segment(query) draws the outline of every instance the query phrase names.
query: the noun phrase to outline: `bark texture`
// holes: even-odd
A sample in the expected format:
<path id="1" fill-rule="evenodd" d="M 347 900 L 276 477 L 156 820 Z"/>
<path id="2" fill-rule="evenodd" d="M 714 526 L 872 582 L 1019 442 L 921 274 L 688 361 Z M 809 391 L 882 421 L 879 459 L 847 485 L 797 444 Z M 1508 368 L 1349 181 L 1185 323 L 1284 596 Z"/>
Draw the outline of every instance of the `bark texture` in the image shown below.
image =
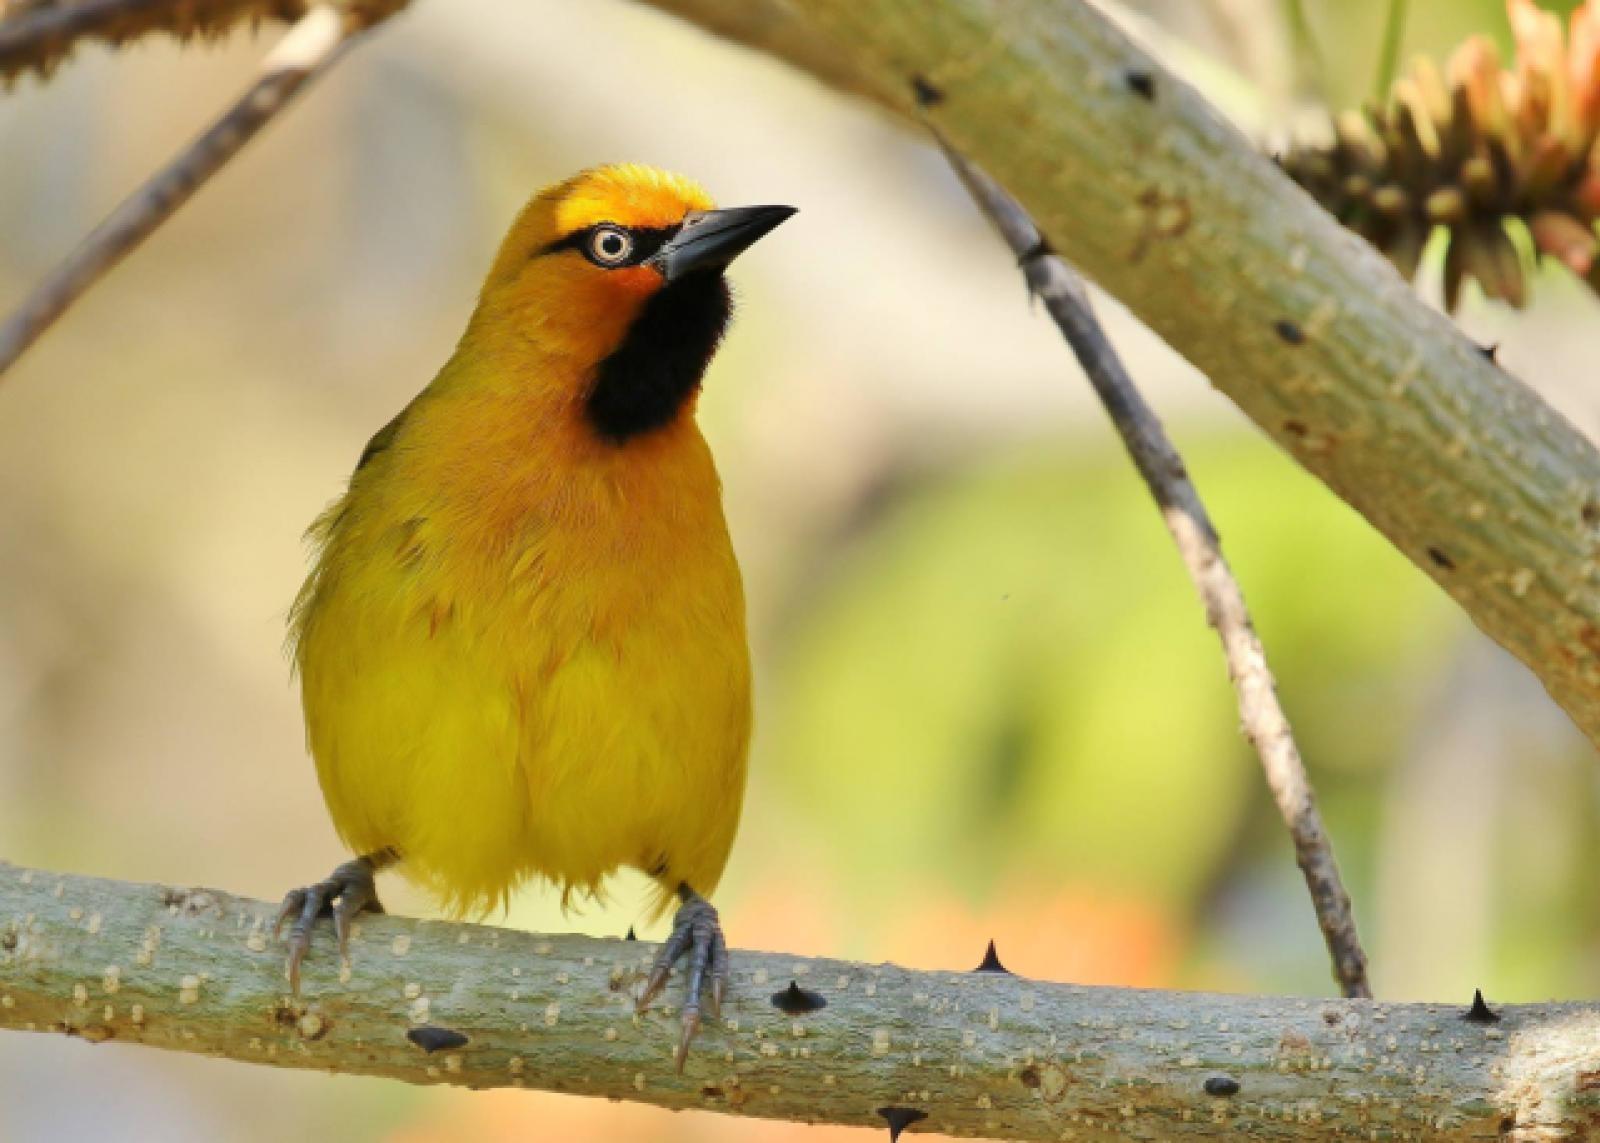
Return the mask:
<path id="1" fill-rule="evenodd" d="M 1527 663 L 1590 739 L 1600 743 L 1600 454 L 1573 426 L 1415 295 L 1380 254 L 1342 228 L 1206 103 L 1083 0 L 641 0 L 775 56 L 905 116 L 925 115 L 959 153 L 977 163 L 1018 199 L 1058 250 L 1188 358 L 1296 459 L 1360 512 L 1453 597 L 1483 630 Z"/>
<path id="2" fill-rule="evenodd" d="M 204 889 L 177 889 L 55 874 L 0 864 L 0 1028 L 69 1034 L 96 1043 L 131 1043 L 265 1064 L 474 1087 L 521 1086 L 770 1118 L 885 1126 L 881 1108 L 922 1111 L 912 1130 L 1024 1140 L 1367 1139 L 1546 1141 L 1587 1139 L 1600 1128 L 1600 1005 L 1508 1005 L 1485 1023 L 1466 1019 L 1467 1006 L 1381 1004 L 1365 1000 L 1281 999 L 1071 986 L 1022 979 L 1003 972 L 914 972 L 895 967 L 736 951 L 726 1019 L 703 1030 L 682 1077 L 672 1070 L 678 1023 L 669 1006 L 635 1017 L 632 997 L 656 947 L 649 943 L 521 933 L 480 926 L 373 916 L 361 921 L 347 972 L 336 970 L 330 932 L 321 931 L 299 1002 L 285 994 L 282 947 L 268 936 L 275 905 Z"/>

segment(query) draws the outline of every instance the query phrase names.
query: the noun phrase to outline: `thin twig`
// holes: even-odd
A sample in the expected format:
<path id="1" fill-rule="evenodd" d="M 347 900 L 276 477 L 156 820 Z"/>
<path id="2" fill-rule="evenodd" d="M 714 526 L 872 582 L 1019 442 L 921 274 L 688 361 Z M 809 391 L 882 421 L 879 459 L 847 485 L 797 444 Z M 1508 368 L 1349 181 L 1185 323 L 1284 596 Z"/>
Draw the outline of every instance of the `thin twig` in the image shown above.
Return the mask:
<path id="1" fill-rule="evenodd" d="M 0 327 L 0 374 L 4 373 L 83 293 L 151 234 L 271 120 L 283 110 L 306 84 L 324 71 L 339 57 L 341 48 L 366 25 L 349 20 L 331 5 L 318 5 L 297 21 L 263 62 L 259 77 L 239 100 L 163 169 L 120 205 L 73 251 Z"/>
<path id="2" fill-rule="evenodd" d="M 1040 298 L 1073 349 L 1155 499 L 1187 569 L 1205 605 L 1207 617 L 1223 644 L 1245 734 L 1260 758 L 1272 793 L 1287 826 L 1344 996 L 1370 997 L 1365 955 L 1358 937 L 1350 903 L 1316 805 L 1314 794 L 1238 584 L 1224 558 L 1218 536 L 1179 455 L 1157 417 L 1137 389 L 1095 317 L 1083 282 L 1050 247 L 1023 208 L 989 177 L 946 146 L 946 154 L 969 191 L 1019 259 L 1031 293 Z"/>

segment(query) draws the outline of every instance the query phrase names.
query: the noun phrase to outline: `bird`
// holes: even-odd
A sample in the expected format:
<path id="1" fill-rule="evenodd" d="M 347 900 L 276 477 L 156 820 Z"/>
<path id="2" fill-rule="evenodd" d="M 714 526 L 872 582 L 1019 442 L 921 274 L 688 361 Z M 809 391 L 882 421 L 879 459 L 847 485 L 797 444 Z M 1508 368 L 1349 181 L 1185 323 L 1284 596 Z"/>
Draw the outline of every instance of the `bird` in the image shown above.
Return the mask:
<path id="1" fill-rule="evenodd" d="M 381 912 L 374 875 L 393 866 L 432 895 L 449 916 L 483 915 L 529 881 L 560 888 L 563 903 L 599 894 L 620 867 L 640 869 L 655 883 L 654 915 L 679 906 L 636 1002 L 643 1011 L 684 961 L 687 989 L 675 1059 L 680 1071 L 701 1022 L 702 999 L 719 1013 L 729 982 L 729 950 L 711 897 L 728 861 L 742 806 L 751 723 L 751 675 L 741 577 L 722 507 L 720 477 L 694 415 L 703 378 L 733 315 L 727 265 L 796 212 L 786 205 L 719 209 L 695 181 L 639 164 L 590 168 L 533 196 L 508 229 L 456 348 L 433 380 L 368 442 L 344 491 L 311 526 L 312 568 L 290 612 L 289 643 L 319 785 L 338 836 L 356 856 L 323 880 L 286 894 L 274 930 L 288 923 L 286 976 L 296 995 L 316 920 L 330 913 L 341 957 L 347 957 L 351 923 L 362 911 Z"/>

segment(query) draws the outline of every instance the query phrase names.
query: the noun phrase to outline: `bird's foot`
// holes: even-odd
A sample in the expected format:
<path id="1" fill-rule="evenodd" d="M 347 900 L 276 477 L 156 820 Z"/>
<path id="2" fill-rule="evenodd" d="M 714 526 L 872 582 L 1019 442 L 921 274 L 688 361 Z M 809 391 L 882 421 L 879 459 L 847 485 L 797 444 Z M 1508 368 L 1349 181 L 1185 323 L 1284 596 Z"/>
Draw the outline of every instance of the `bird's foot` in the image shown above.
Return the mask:
<path id="1" fill-rule="evenodd" d="M 325 912 L 331 913 L 342 963 L 347 961 L 351 921 L 361 912 L 384 913 L 376 893 L 375 872 L 394 861 L 393 853 L 386 852 L 364 856 L 338 866 L 327 879 L 306 887 L 293 889 L 285 896 L 274 924 L 274 936 L 280 935 L 285 923 L 293 918 L 287 941 L 286 975 L 292 992 L 299 995 L 301 965 L 311 946 L 312 929 L 318 917 Z"/>
<path id="2" fill-rule="evenodd" d="M 672 932 L 658 954 L 637 1004 L 637 1011 L 643 1012 L 666 985 L 673 967 L 679 960 L 687 958 L 688 970 L 685 1001 L 682 1011 L 680 1040 L 675 1055 L 676 1070 L 681 1073 L 691 1044 L 701 1025 L 701 998 L 709 983 L 709 1000 L 712 1019 L 719 1018 L 729 979 L 729 955 L 717 911 L 708 901 L 686 888 L 680 891 L 684 901 L 674 919 Z"/>

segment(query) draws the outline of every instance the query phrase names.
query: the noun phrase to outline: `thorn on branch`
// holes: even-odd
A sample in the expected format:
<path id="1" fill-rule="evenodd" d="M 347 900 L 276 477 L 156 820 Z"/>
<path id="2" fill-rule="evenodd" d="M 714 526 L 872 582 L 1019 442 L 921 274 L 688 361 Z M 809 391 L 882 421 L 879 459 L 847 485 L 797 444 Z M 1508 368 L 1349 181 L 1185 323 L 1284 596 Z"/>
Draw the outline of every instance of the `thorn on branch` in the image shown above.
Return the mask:
<path id="1" fill-rule="evenodd" d="M 912 76 L 912 86 L 913 94 L 918 106 L 925 109 L 935 107 L 944 101 L 946 95 L 943 91 L 920 74 Z"/>
<path id="2" fill-rule="evenodd" d="M 406 1034 L 407 1039 L 427 1053 L 432 1054 L 436 1052 L 461 1048 L 469 1042 L 469 1037 L 459 1031 L 433 1026 L 422 1026 L 408 1030 Z"/>
<path id="3" fill-rule="evenodd" d="M 972 971 L 976 972 L 995 973 L 1013 975 L 1003 964 L 998 957 L 995 942 L 991 939 L 988 944 L 985 954 L 980 964 Z"/>
<path id="4" fill-rule="evenodd" d="M 626 941 L 637 941 L 637 936 L 634 928 L 631 924 L 624 939 Z"/>
<path id="5" fill-rule="evenodd" d="M 771 999 L 772 1005 L 790 1016 L 803 1015 L 826 1007 L 827 1001 L 820 993 L 800 988 L 797 982 L 792 981 L 788 988 L 772 994 Z"/>
<path id="6" fill-rule="evenodd" d="M 1030 247 L 1018 256 L 1017 263 L 1019 267 L 1026 267 L 1029 263 L 1038 259 L 1054 256 L 1056 252 L 1044 235 L 1040 235 L 1037 241 Z"/>
<path id="7" fill-rule="evenodd" d="M 1488 1007 L 1480 989 L 1476 989 L 1474 995 L 1473 1002 L 1468 1012 L 1463 1015 L 1462 1019 L 1476 1024 L 1490 1024 L 1500 1021 L 1500 1016 Z"/>
<path id="8" fill-rule="evenodd" d="M 895 1106 L 888 1106 L 877 1109 L 877 1114 L 886 1120 L 891 1143 L 896 1143 L 903 1131 L 912 1124 L 927 1118 L 927 1113 L 919 1109 Z"/>

